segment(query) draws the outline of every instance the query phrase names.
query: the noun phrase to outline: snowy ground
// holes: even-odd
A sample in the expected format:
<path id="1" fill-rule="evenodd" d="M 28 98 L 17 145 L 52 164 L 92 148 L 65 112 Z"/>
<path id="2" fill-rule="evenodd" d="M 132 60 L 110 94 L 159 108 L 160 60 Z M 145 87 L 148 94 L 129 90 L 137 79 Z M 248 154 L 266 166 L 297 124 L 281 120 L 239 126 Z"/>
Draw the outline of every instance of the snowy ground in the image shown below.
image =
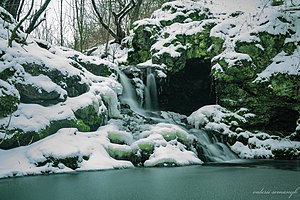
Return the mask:
<path id="1" fill-rule="evenodd" d="M 161 123 L 156 125 L 149 125 L 137 137 L 133 137 L 131 132 L 123 130 L 121 126 L 113 120 L 106 125 L 93 132 L 81 132 L 73 128 L 65 128 L 50 136 L 32 144 L 8 150 L 0 150 L 0 178 L 36 174 L 70 172 L 74 170 L 65 165 L 62 160 L 69 158 L 76 158 L 76 171 L 124 168 L 134 167 L 130 161 L 116 159 L 110 156 L 114 153 L 121 157 L 133 153 L 138 155 L 153 148 L 153 152 L 144 163 L 145 166 L 152 166 L 168 164 L 180 165 L 199 164 L 203 163 L 193 150 L 187 150 L 187 145 L 180 142 L 188 143 L 195 139 L 179 126 Z M 7 48 L 7 29 L 0 29 L 0 51 L 6 51 L 5 62 L 1 62 L 0 72 L 8 68 L 12 68 L 19 71 L 26 81 L 47 91 L 55 91 L 61 94 L 61 98 L 65 97 L 66 92 L 62 87 L 52 82 L 45 76 L 32 76 L 26 73 L 21 64 L 28 62 L 44 63 L 48 69 L 57 69 L 70 75 L 80 75 L 82 82 L 90 86 L 89 91 L 77 97 L 68 97 L 64 103 L 46 107 L 34 104 L 19 104 L 18 109 L 11 118 L 7 117 L 0 120 L 1 125 L 6 124 L 10 121 L 10 127 L 30 131 L 37 131 L 47 126 L 52 119 L 75 118 L 73 111 L 92 101 L 98 101 L 101 106 L 100 110 L 109 110 L 111 117 L 120 118 L 118 95 L 123 89 L 114 77 L 100 77 L 92 74 L 83 68 L 79 69 L 74 68 L 67 57 L 75 54 L 97 63 L 103 62 L 108 64 L 108 61 L 97 58 L 91 58 L 77 52 L 53 46 L 50 51 L 40 48 L 33 40 L 26 46 L 22 46 L 16 43 L 13 44 L 13 49 Z M 254 30 L 253 26 L 267 20 L 271 22 L 275 19 L 274 15 L 278 15 L 277 11 L 271 9 L 283 9 L 289 5 L 278 8 L 263 9 L 268 0 L 215 0 L 198 3 L 209 8 L 214 15 L 220 20 L 233 10 L 246 12 L 239 18 L 234 18 L 235 22 L 227 22 L 221 23 L 214 28 L 212 35 L 221 35 L 227 42 L 227 50 L 221 55 L 230 58 L 243 55 L 235 55 L 230 41 L 240 39 L 256 39 L 249 36 L 250 31 Z M 232 150 L 242 158 L 254 158 L 260 155 L 266 155 L 272 158 L 272 149 L 289 148 L 300 148 L 300 143 L 287 140 L 276 140 L 267 135 L 264 141 L 256 139 L 263 137 L 264 133 L 256 133 L 240 132 L 244 137 L 248 137 L 255 148 L 250 148 L 239 142 L 231 146 Z M 225 134 L 234 134 L 229 130 L 230 124 L 223 123 L 222 118 L 226 117 L 219 107 L 207 107 L 194 113 L 188 118 L 190 124 L 198 128 L 204 127 L 218 130 L 223 129 Z M 299 47 L 289 59 L 285 55 L 281 54 L 275 57 L 274 62 L 264 71 L 260 74 L 257 80 L 264 80 L 274 73 L 283 72 L 293 74 L 299 74 Z M 120 63 L 126 61 L 126 49 L 117 52 L 118 46 L 111 47 L 111 53 L 117 58 L 109 57 L 110 61 Z M 5 81 L 0 80 L 0 92 L 9 91 L 15 96 L 19 95 L 18 91 Z M 300 32 L 299 17 L 295 23 L 298 25 L 294 39 L 299 42 Z M 266 26 L 264 30 L 273 31 L 285 31 L 287 27 L 278 27 L 273 30 L 270 26 Z M 125 144 L 118 144 L 111 141 L 114 135 Z M 246 120 L 247 116 L 233 115 L 241 121 Z M 230 23 L 239 24 L 235 29 L 229 29 Z M 284 68 L 287 62 L 292 63 L 290 69 Z M 244 35 L 236 35 L 241 29 L 249 31 L 244 31 Z M 211 114 L 213 109 L 214 121 L 209 121 Z M 56 164 L 51 158 L 59 160 Z M 293 1 L 296 5 L 300 1 Z M 6 137 L 2 133 L 0 138 Z M 114 64 L 109 63 L 114 68 Z M 258 21 L 255 17 L 259 17 Z"/>

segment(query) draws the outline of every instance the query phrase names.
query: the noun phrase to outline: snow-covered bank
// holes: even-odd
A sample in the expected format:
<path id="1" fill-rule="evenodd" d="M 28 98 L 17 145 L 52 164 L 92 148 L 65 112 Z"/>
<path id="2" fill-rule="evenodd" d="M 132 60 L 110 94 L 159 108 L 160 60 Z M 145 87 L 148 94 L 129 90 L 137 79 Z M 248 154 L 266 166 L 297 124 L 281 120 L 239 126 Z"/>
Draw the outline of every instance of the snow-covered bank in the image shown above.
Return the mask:
<path id="1" fill-rule="evenodd" d="M 212 131 L 218 137 L 222 138 L 229 146 L 232 151 L 237 154 L 240 158 L 247 159 L 273 158 L 280 159 L 300 159 L 300 141 L 293 141 L 292 135 L 287 137 L 281 137 L 273 135 L 270 135 L 261 131 L 250 132 L 241 128 L 241 124 L 246 123 L 249 118 L 255 117 L 255 114 L 249 113 L 247 109 L 242 109 L 235 113 L 233 113 L 218 105 L 212 105 L 210 106 L 205 106 L 192 113 L 187 119 L 189 123 L 198 129 L 200 128 L 208 131 Z M 294 135 L 296 135 L 295 131 Z"/>
<path id="2" fill-rule="evenodd" d="M 7 150 L 0 150 L 0 158 L 1 162 L 0 169 L 0 178 L 7 177 L 41 174 L 70 172 L 74 171 L 91 170 L 117 169 L 134 167 L 132 162 L 137 161 L 136 165 L 153 166 L 162 166 L 167 165 L 176 166 L 196 164 L 204 163 L 198 158 L 194 152 L 187 150 L 185 145 L 181 142 L 189 142 L 192 136 L 187 134 L 184 130 L 174 125 L 162 124 L 156 125 L 149 129 L 142 132 L 138 139 L 134 142 L 131 134 L 125 131 L 119 130 L 118 123 L 111 122 L 109 125 L 103 126 L 94 132 L 81 132 L 74 128 L 67 128 L 61 129 L 56 133 L 30 145 Z M 180 142 L 176 138 L 181 138 Z"/>
<path id="3" fill-rule="evenodd" d="M 132 59 L 140 68 L 160 67 L 156 74 L 162 79 L 185 68 L 188 60 L 199 59 L 211 65 L 217 90 L 211 92 L 219 95 L 217 99 L 224 107 L 218 105 L 204 106 L 187 117 L 179 114 L 170 112 L 150 113 L 147 117 L 130 109 L 130 105 L 123 105 L 121 110 L 120 96 L 126 86 L 119 84 L 117 64 L 95 57 L 91 57 L 64 47 L 56 47 L 28 36 L 28 40 L 14 41 L 12 49 L 8 47 L 7 40 L 15 23 L 8 23 L 0 15 L 0 149 L 0 178 L 36 174 L 121 168 L 127 168 L 137 166 L 177 166 L 203 163 L 202 154 L 206 144 L 200 146 L 199 138 L 190 133 L 191 128 L 185 123 L 187 122 L 196 129 L 202 129 L 211 134 L 203 138 L 228 145 L 240 158 L 261 158 L 300 159 L 299 124 L 295 131 L 296 122 L 299 117 L 299 47 L 300 35 L 298 14 L 292 13 L 285 14 L 282 9 L 287 9 L 289 4 L 273 7 L 264 0 L 247 1 L 243 0 L 218 0 L 214 1 L 179 1 L 167 3 L 150 18 L 136 22 L 134 36 L 145 33 L 149 40 L 145 40 L 147 44 L 138 43 L 137 47 L 148 47 L 136 53 L 133 49 L 128 53 L 128 60 Z M 133 71 L 134 83 L 140 88 L 131 88 L 133 92 L 137 91 L 139 98 L 143 100 L 146 87 L 139 73 Z M 110 48 L 118 58 L 108 57 L 116 63 L 127 61 L 127 50 L 115 45 Z M 271 128 L 270 134 L 260 131 L 243 129 L 251 127 L 252 120 L 262 127 Z M 204 80 L 198 79 L 191 84 L 202 85 Z M 272 131 L 272 127 L 279 127 L 281 132 Z M 20 30 L 19 37 L 24 39 L 25 35 Z M 1 8 L 0 12 L 10 16 Z M 161 69 L 169 70 L 166 75 Z M 275 48 L 278 43 L 280 47 Z"/>

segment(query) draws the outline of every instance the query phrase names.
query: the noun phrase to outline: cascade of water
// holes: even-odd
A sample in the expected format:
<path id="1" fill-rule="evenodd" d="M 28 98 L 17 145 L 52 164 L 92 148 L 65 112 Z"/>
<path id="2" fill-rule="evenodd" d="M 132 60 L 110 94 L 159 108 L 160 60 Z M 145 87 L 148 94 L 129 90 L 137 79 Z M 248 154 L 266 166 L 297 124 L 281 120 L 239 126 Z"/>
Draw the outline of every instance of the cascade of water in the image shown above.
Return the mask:
<path id="1" fill-rule="evenodd" d="M 129 78 L 120 70 L 118 72 L 120 83 L 122 84 L 123 88 L 123 92 L 121 98 L 120 96 L 121 103 L 129 105 L 131 110 L 143 115 L 145 114 L 145 111 L 140 107 L 136 93 L 134 89 L 135 88 L 132 84 Z"/>
<path id="2" fill-rule="evenodd" d="M 174 121 L 162 118 L 158 116 L 153 116 L 153 112 L 146 112 L 151 111 L 158 110 L 158 100 L 155 78 L 150 68 L 147 71 L 146 83 L 144 92 L 145 98 L 144 108 L 139 104 L 135 89 L 130 80 L 122 71 L 118 71 L 120 81 L 123 87 L 123 93 L 120 99 L 122 103 L 130 106 L 130 109 L 139 114 L 158 122 L 171 123 L 175 123 Z M 222 162 L 239 159 L 224 143 L 219 141 L 214 135 L 210 138 L 205 131 L 196 129 L 190 129 L 192 130 L 187 130 L 189 133 L 195 135 L 197 138 L 197 149 L 200 159 L 206 162 Z"/>
<path id="3" fill-rule="evenodd" d="M 144 90 L 144 94 L 145 100 L 143 108 L 138 101 L 138 98 L 136 94 L 135 88 L 132 84 L 130 79 L 120 70 L 118 70 L 119 78 L 120 81 L 123 87 L 123 93 L 121 97 L 120 96 L 121 103 L 129 105 L 131 110 L 132 110 L 144 116 L 147 116 L 147 111 L 154 111 L 158 109 L 158 105 L 157 88 L 154 74 L 150 68 L 148 68 L 147 71 L 146 82 Z"/>
<path id="4" fill-rule="evenodd" d="M 202 152 L 200 153 L 204 156 L 201 158 L 205 161 L 212 162 L 223 162 L 232 160 L 236 160 L 239 158 L 223 143 L 218 141 L 216 137 L 213 137 L 211 140 L 205 131 L 196 129 L 191 129 L 189 132 L 194 135 L 198 138 L 198 145 Z"/>
<path id="5" fill-rule="evenodd" d="M 158 110 L 158 98 L 157 87 L 155 77 L 151 69 L 149 67 L 147 70 L 146 84 L 145 87 L 145 106 L 144 106 L 146 110 Z"/>

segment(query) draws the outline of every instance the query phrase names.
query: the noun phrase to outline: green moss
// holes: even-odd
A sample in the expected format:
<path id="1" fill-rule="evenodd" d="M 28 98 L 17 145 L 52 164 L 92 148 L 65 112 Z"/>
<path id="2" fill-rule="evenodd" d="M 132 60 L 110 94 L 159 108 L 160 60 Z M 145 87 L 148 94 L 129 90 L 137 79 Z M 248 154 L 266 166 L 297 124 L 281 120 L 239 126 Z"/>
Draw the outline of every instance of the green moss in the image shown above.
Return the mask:
<path id="1" fill-rule="evenodd" d="M 64 128 L 76 128 L 80 131 L 84 132 L 88 132 L 90 131 L 90 127 L 83 122 L 82 120 L 78 119 L 62 119 L 64 120 L 51 121 L 50 124 L 43 129 L 37 132 L 32 131 L 26 132 L 24 130 L 18 129 L 7 129 L 3 127 L 0 128 L 1 129 L 8 135 L 13 135 L 13 137 L 9 137 L 8 139 L 3 140 L 0 146 L 1 149 L 9 149 L 20 146 L 25 146 L 42 139 L 57 132 L 59 129 Z"/>
<path id="2" fill-rule="evenodd" d="M 6 81 L 6 80 L 14 75 L 16 71 L 14 68 L 6 68 L 6 69 L 0 72 L 0 76 L 1 78 L 0 79 Z"/>
<path id="3" fill-rule="evenodd" d="M 128 64 L 136 64 L 144 62 L 150 59 L 151 57 L 150 51 L 151 47 L 155 42 L 156 40 L 156 33 L 157 35 L 161 27 L 159 27 L 155 25 L 142 25 L 135 28 L 134 29 L 134 33 L 135 33 L 132 40 L 132 45 L 133 49 L 128 52 Z"/>
<path id="4" fill-rule="evenodd" d="M 77 59 L 75 59 L 79 64 L 89 71 L 95 75 L 100 76 L 108 77 L 112 74 L 112 70 L 111 72 L 110 67 L 104 64 L 99 64 L 99 65 L 88 62 L 82 62 Z"/>
<path id="5" fill-rule="evenodd" d="M 149 143 L 141 143 L 143 144 L 139 144 L 138 146 L 141 150 L 143 152 L 147 152 L 148 154 L 152 154 L 154 149 L 154 145 Z"/>
<path id="6" fill-rule="evenodd" d="M 172 132 L 166 132 L 162 133 L 162 135 L 166 141 L 168 141 L 176 139 L 176 133 Z"/>
<path id="7" fill-rule="evenodd" d="M 128 151 L 119 149 L 115 149 L 110 147 L 108 147 L 107 152 L 110 156 L 118 160 L 131 160 L 133 156 L 133 155 L 132 151 Z"/>
<path id="8" fill-rule="evenodd" d="M 39 167 L 43 166 L 51 162 L 53 167 L 59 167 L 57 166 L 61 163 L 65 165 L 65 166 L 70 168 L 74 170 L 78 168 L 79 157 L 78 156 L 72 157 L 60 158 L 56 158 L 52 156 L 47 156 L 45 161 L 36 163 L 36 166 Z"/>
<path id="9" fill-rule="evenodd" d="M 77 128 L 79 131 L 84 132 L 89 132 L 91 130 L 89 126 L 82 121 L 84 120 L 78 119 L 74 120 L 70 120 L 70 125 L 73 127 Z"/>
<path id="10" fill-rule="evenodd" d="M 73 97 L 78 96 L 88 91 L 89 90 L 89 86 L 80 79 L 82 78 L 78 75 L 66 75 L 64 74 L 60 71 L 56 69 L 51 69 L 51 70 L 48 68 L 43 64 L 30 63 L 26 63 L 22 65 L 24 67 L 25 71 L 29 73 L 34 76 L 37 76 L 41 74 L 48 76 L 53 82 L 60 86 L 68 92 L 68 97 Z"/>
<path id="11" fill-rule="evenodd" d="M 281 97 L 284 97 L 289 99 L 293 99 L 295 102 L 295 104 L 297 100 L 298 102 L 300 98 L 299 90 L 300 84 L 299 80 L 299 76 L 293 75 L 282 74 L 278 74 L 274 76 L 273 76 L 270 81 L 270 85 L 273 91 L 274 95 Z"/>
<path id="12" fill-rule="evenodd" d="M 2 95 L 4 96 L 0 96 L 0 110 L 1 110 L 0 114 L 0 118 L 6 117 L 12 113 L 17 110 L 18 105 L 20 101 L 18 97 L 11 95 Z"/>
<path id="13" fill-rule="evenodd" d="M 124 140 L 124 135 L 121 134 L 123 133 L 109 132 L 108 135 L 108 139 L 109 139 L 111 143 L 120 144 L 126 144 L 126 142 Z"/>
<path id="14" fill-rule="evenodd" d="M 223 39 L 216 37 L 211 37 L 212 47 L 210 51 L 211 55 L 211 57 L 213 57 L 220 54 L 224 49 L 223 47 L 224 41 Z"/>
<path id="15" fill-rule="evenodd" d="M 257 71 L 255 72 L 260 72 L 264 69 L 272 62 L 272 58 L 273 58 L 284 49 L 282 48 L 286 45 L 284 43 L 287 36 L 281 34 L 277 35 L 273 35 L 269 33 L 265 32 L 262 32 L 255 35 L 260 38 L 260 42 L 239 42 L 241 41 L 236 42 L 236 51 L 242 53 L 248 54 L 250 56 L 257 67 Z M 291 52 L 294 48 L 292 44 L 287 44 L 286 47 L 286 51 Z M 256 45 L 260 45 L 264 48 L 262 49 L 260 48 Z"/>
<path id="16" fill-rule="evenodd" d="M 297 47 L 293 42 L 289 42 L 289 43 L 284 44 L 283 49 L 287 55 L 292 55 Z"/>
<path id="17" fill-rule="evenodd" d="M 86 125 L 89 126 L 90 130 L 95 130 L 102 124 L 102 120 L 103 120 L 101 116 L 98 112 L 98 107 L 100 107 L 96 104 L 92 104 L 90 105 L 86 105 L 88 106 L 79 109 L 74 112 L 74 113 L 76 117 L 77 118 L 81 120 L 80 124 L 81 122 Z"/>

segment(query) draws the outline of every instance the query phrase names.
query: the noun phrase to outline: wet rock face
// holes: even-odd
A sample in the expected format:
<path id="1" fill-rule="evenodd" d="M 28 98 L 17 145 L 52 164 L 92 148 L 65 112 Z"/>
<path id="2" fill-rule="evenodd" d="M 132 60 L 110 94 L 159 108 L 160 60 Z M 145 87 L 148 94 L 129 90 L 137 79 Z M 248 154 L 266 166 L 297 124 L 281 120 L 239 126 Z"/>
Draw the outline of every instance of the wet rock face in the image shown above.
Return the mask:
<path id="1" fill-rule="evenodd" d="M 202 106 L 215 103 L 215 94 L 212 82 L 210 76 L 211 68 L 210 62 L 204 62 L 199 59 L 189 59 L 184 69 L 172 75 L 169 75 L 168 79 L 167 84 L 162 87 L 163 88 L 159 97 L 160 108 L 164 110 L 168 110 L 188 115 Z"/>

